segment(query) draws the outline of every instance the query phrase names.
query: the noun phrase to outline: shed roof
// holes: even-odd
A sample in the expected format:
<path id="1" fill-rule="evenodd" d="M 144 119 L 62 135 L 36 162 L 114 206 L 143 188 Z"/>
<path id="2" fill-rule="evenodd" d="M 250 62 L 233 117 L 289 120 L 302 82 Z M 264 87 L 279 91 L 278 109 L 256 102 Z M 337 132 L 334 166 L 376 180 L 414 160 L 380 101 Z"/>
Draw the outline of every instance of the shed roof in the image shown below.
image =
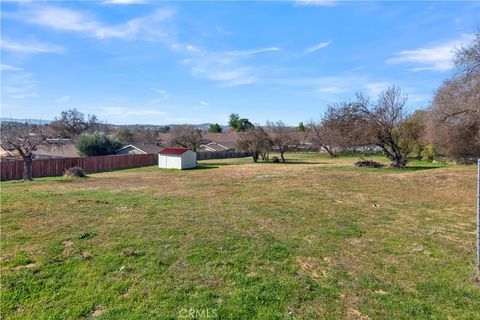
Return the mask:
<path id="1" fill-rule="evenodd" d="M 190 150 L 191 149 L 186 148 L 176 147 L 170 147 L 164 149 L 159 152 L 160 154 L 171 155 L 180 155 Z"/>

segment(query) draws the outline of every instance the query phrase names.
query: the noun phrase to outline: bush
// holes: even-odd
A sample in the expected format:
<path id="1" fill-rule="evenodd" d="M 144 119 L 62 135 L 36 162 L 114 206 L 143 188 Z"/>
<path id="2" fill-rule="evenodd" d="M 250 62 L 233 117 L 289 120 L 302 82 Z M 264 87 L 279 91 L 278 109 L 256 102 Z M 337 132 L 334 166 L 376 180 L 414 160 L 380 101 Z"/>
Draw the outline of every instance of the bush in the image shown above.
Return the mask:
<path id="1" fill-rule="evenodd" d="M 378 162 L 372 160 L 362 159 L 362 160 L 355 163 L 354 165 L 357 167 L 362 167 L 375 168 L 379 168 L 384 167 L 384 165 Z"/>
<path id="2" fill-rule="evenodd" d="M 272 162 L 275 163 L 279 163 L 280 162 L 278 157 L 274 156 L 273 158 L 272 156 Z"/>
<path id="3" fill-rule="evenodd" d="M 76 144 L 77 149 L 82 156 L 96 156 L 109 155 L 113 154 L 122 146 L 119 141 L 104 133 L 96 132 L 92 134 L 82 134 Z"/>
<path id="4" fill-rule="evenodd" d="M 423 161 L 431 162 L 434 160 L 436 153 L 436 149 L 434 145 L 430 144 L 426 146 L 425 147 L 421 153 L 421 157 Z"/>
<path id="5" fill-rule="evenodd" d="M 85 171 L 80 167 L 76 166 L 70 168 L 65 170 L 64 175 L 64 176 L 71 177 L 86 177 Z"/>

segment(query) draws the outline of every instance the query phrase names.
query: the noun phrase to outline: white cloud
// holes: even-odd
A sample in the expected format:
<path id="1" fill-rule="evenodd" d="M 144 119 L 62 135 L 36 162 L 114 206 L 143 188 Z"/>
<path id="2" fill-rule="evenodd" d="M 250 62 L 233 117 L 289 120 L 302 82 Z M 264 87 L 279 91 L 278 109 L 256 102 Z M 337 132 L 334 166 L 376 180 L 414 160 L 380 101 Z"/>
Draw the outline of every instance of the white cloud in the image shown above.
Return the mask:
<path id="1" fill-rule="evenodd" d="M 318 90 L 319 93 L 337 93 L 342 92 L 342 89 L 338 87 L 333 87 L 334 86 L 330 87 L 322 87 L 319 89 Z"/>
<path id="2" fill-rule="evenodd" d="M 209 106 L 209 103 L 205 101 L 201 101 L 199 102 L 202 106 L 206 106 L 204 107 Z"/>
<path id="3" fill-rule="evenodd" d="M 305 50 L 305 54 L 310 54 L 315 52 L 326 47 L 331 44 L 332 41 L 328 41 L 326 42 L 321 42 L 315 45 L 310 47 Z"/>
<path id="4" fill-rule="evenodd" d="M 130 39 L 156 40 L 167 37 L 168 34 L 160 24 L 164 21 L 168 19 L 174 14 L 174 10 L 170 8 L 157 9 L 151 14 L 141 17 L 132 19 L 120 24 L 114 25 L 108 25 L 99 21 L 90 13 L 67 8 L 45 5 L 40 6 L 34 6 L 30 9 L 14 16 L 16 18 L 30 23 L 57 30 L 75 32 L 81 33 L 87 36 L 99 39 L 113 38 Z"/>
<path id="5" fill-rule="evenodd" d="M 263 48 L 250 50 L 240 51 L 234 51 L 226 53 L 235 56 L 248 56 L 253 55 L 270 52 L 273 52 L 281 50 L 280 48 L 276 47 L 270 47 L 266 48 Z"/>
<path id="6" fill-rule="evenodd" d="M 23 99 L 31 97 L 33 97 L 37 96 L 37 93 L 31 92 L 33 93 L 26 93 L 16 94 L 10 95 L 11 98 L 16 99 Z"/>
<path id="7" fill-rule="evenodd" d="M 166 115 L 166 112 L 158 110 L 145 108 L 141 109 L 134 107 L 130 108 L 126 107 L 121 107 L 112 106 L 108 107 L 102 107 L 100 113 L 99 112 L 100 115 L 109 116 L 161 116 Z"/>
<path id="8" fill-rule="evenodd" d="M 71 97 L 69 96 L 63 96 L 58 98 L 54 101 L 57 103 L 63 104 L 64 103 L 68 103 L 66 102 L 70 101 Z"/>
<path id="9" fill-rule="evenodd" d="M 1 64 L 0 66 L 0 70 L 4 72 L 9 71 L 21 71 L 24 69 L 16 67 L 9 65 L 5 64 Z"/>
<path id="10" fill-rule="evenodd" d="M 296 5 L 303 6 L 335 6 L 338 2 L 339 1 L 333 0 L 296 0 L 295 3 Z"/>
<path id="11" fill-rule="evenodd" d="M 6 73 L 2 75 L 2 82 L 1 91 L 2 97 L 6 98 L 17 99 L 23 99 L 37 96 L 35 89 L 37 85 L 36 81 L 34 80 L 35 76 L 34 74 L 20 70 L 19 71 Z"/>
<path id="12" fill-rule="evenodd" d="M 106 0 L 102 2 L 103 4 L 120 5 L 139 4 L 145 4 L 149 2 L 145 0 Z"/>
<path id="13" fill-rule="evenodd" d="M 355 72 L 360 71 L 365 69 L 365 66 L 361 66 L 347 70 L 347 72 Z"/>
<path id="14" fill-rule="evenodd" d="M 51 53 L 62 54 L 65 50 L 61 47 L 56 45 L 34 41 L 30 41 L 21 43 L 19 42 L 13 41 L 6 39 L 2 39 L 0 43 L 2 49 L 10 51 L 18 52 L 28 54 L 47 53 Z"/>
<path id="15" fill-rule="evenodd" d="M 364 85 L 367 95 L 374 97 L 378 96 L 378 95 L 392 85 L 391 83 L 385 82 L 371 82 Z"/>
<path id="16" fill-rule="evenodd" d="M 387 60 L 386 62 L 390 64 L 406 63 L 417 66 L 410 69 L 412 71 L 421 71 L 425 70 L 442 71 L 447 71 L 454 67 L 453 61 L 455 50 L 472 37 L 469 35 L 464 35 L 459 39 L 447 42 L 439 45 L 414 49 L 415 50 L 405 50 L 395 53 L 396 57 Z"/>
<path id="17" fill-rule="evenodd" d="M 193 50 L 188 49 L 189 46 L 177 44 L 172 49 L 190 56 L 182 60 L 183 64 L 189 66 L 193 75 L 199 78 L 204 78 L 215 81 L 221 82 L 221 87 L 230 87 L 251 84 L 257 81 L 258 75 L 258 69 L 247 64 L 246 61 L 253 56 L 266 53 L 279 51 L 280 49 L 276 47 L 271 47 L 248 50 L 244 50 L 220 52 L 211 52 L 197 48 Z"/>
<path id="18" fill-rule="evenodd" d="M 165 90 L 160 89 L 152 87 L 151 90 L 155 91 L 156 93 L 160 94 L 160 95 L 162 99 L 160 100 L 164 100 L 169 98 L 169 95 L 167 91 Z"/>

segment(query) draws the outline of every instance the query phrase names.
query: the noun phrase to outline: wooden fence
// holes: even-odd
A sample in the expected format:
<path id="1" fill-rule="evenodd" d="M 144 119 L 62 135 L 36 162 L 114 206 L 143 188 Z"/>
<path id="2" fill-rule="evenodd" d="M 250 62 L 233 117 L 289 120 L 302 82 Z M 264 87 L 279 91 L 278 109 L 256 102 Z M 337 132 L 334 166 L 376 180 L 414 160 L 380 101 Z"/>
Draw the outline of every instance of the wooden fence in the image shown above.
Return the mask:
<path id="1" fill-rule="evenodd" d="M 221 159 L 228 158 L 237 158 L 246 157 L 250 155 L 249 153 L 244 151 L 240 152 L 224 151 L 218 151 L 214 152 L 197 152 L 197 160 Z"/>
<path id="2" fill-rule="evenodd" d="M 43 159 L 33 160 L 32 167 L 33 178 L 55 176 L 62 176 L 65 170 L 74 166 L 78 166 L 84 169 L 88 173 L 93 173 L 97 172 L 153 165 L 158 163 L 158 154 L 142 154 L 140 155 L 115 155 L 91 157 L 60 158 L 50 159 Z M 23 160 L 0 161 L 0 181 L 21 179 L 23 178 L 24 166 Z M 228 158 L 236 158 L 249 156 L 249 152 L 238 152 L 221 151 L 217 152 L 197 152 L 197 160 L 219 159 Z"/>
<path id="3" fill-rule="evenodd" d="M 74 166 L 78 166 L 82 168 L 88 173 L 92 173 L 120 169 L 145 166 L 157 164 L 159 157 L 155 154 L 142 154 L 140 155 L 116 155 L 89 157 L 66 158 L 50 159 L 34 160 L 32 164 L 32 172 L 34 178 L 40 177 L 57 176 L 62 176 L 65 170 Z M 14 180 L 23 178 L 24 166 L 23 160 L 16 160 L 12 161 L 4 161 L 0 162 L 0 180 Z"/>

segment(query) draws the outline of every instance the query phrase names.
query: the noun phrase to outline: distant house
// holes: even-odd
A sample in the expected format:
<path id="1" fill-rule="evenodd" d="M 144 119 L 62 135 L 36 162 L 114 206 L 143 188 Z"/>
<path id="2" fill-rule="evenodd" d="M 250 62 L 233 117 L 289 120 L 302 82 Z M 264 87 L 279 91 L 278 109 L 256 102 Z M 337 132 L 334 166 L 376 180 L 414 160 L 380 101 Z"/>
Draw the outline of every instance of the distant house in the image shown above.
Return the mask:
<path id="1" fill-rule="evenodd" d="M 131 144 L 123 147 L 115 151 L 116 156 L 117 155 L 139 154 L 156 154 L 160 152 L 160 151 L 165 148 L 161 145 L 157 143 L 138 143 L 136 144 Z"/>
<path id="2" fill-rule="evenodd" d="M 200 151 L 208 152 L 223 151 L 233 151 L 235 150 L 234 146 L 232 147 L 233 146 L 230 147 L 220 143 L 212 141 L 205 144 L 201 144 L 199 150 Z"/>
<path id="3" fill-rule="evenodd" d="M 33 150 L 33 159 L 48 159 L 67 158 L 78 157 L 80 156 L 74 144 L 68 139 L 47 139 L 46 143 L 38 146 L 34 152 Z M 0 147 L 0 157 L 4 160 L 22 159 L 18 151 L 7 151 Z"/>
<path id="4" fill-rule="evenodd" d="M 34 159 L 51 159 L 66 158 L 81 157 L 74 143 L 67 139 L 48 139 L 46 144 L 41 145 L 36 148 L 38 149 L 34 151 Z"/>
<path id="5" fill-rule="evenodd" d="M 226 151 L 235 151 L 236 147 L 236 143 L 240 135 L 236 132 L 227 132 L 225 133 L 203 133 L 200 148 L 197 150 L 201 152 Z M 161 133 L 159 136 L 160 143 L 164 145 L 168 145 L 171 140 L 171 133 Z"/>
<path id="6" fill-rule="evenodd" d="M 187 148 L 165 148 L 159 152 L 159 156 L 158 161 L 159 168 L 178 169 L 182 170 L 183 169 L 188 169 L 196 167 L 196 153 L 191 150 Z"/>

